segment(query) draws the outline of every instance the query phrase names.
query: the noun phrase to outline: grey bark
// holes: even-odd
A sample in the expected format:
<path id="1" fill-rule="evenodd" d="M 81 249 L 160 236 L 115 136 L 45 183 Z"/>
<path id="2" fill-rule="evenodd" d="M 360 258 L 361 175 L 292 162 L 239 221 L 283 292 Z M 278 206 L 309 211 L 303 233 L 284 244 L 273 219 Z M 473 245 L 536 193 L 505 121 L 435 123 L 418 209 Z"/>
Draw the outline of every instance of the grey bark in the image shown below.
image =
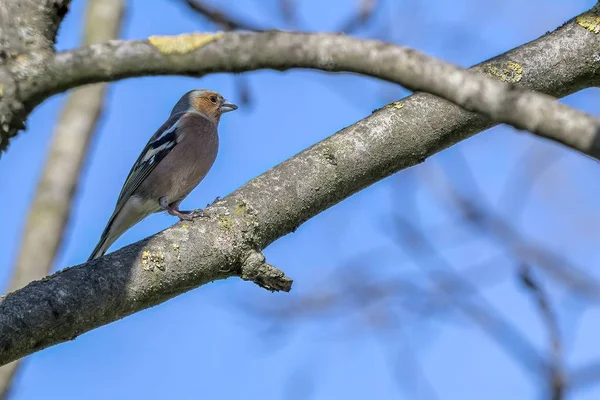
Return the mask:
<path id="1" fill-rule="evenodd" d="M 70 6 L 71 0 L 0 0 L 0 152 L 5 150 L 11 138 L 17 134 L 25 125 L 25 119 L 32 108 L 18 92 L 19 80 L 11 71 L 11 67 L 14 63 L 26 60 L 33 61 L 39 61 L 53 55 L 56 36 L 59 27 Z"/>
<path id="2" fill-rule="evenodd" d="M 37 62 L 23 63 L 20 67 L 24 75 L 19 91 L 27 98 L 42 99 L 75 85 L 152 74 L 182 74 L 200 76 L 214 71 L 237 72 L 268 68 L 280 70 L 295 68 L 312 68 L 335 72 L 353 72 L 376 77 L 400 84 L 410 89 L 435 94 L 469 110 L 479 112 L 498 122 L 505 123 L 556 141 L 596 158 L 600 157 L 600 120 L 592 116 L 555 101 L 553 97 L 516 86 L 540 57 L 529 57 L 519 62 L 508 60 L 502 65 L 471 71 L 435 59 L 410 49 L 373 40 L 362 40 L 335 34 L 313 34 L 270 31 L 258 33 L 224 33 L 213 41 L 194 48 L 192 43 L 199 38 L 192 35 L 175 39 L 169 38 L 159 47 L 151 41 L 114 41 L 58 54 L 41 65 Z M 551 47 L 538 50 L 543 54 L 552 53 L 565 64 L 578 55 L 577 50 L 554 43 Z M 581 40 L 578 44 L 596 41 L 596 35 L 577 23 L 569 23 L 569 27 L 580 34 Z M 588 60 L 587 72 L 597 76 L 600 66 L 593 58 Z"/>
<path id="3" fill-rule="evenodd" d="M 33 280 L 42 278 L 50 272 L 62 240 L 65 229 L 69 219 L 73 199 L 76 193 L 83 164 L 93 135 L 102 112 L 107 84 L 100 83 L 77 88 L 69 95 L 54 133 L 48 156 L 45 163 L 28 216 L 10 286 L 9 291 L 17 290 Z M 87 8 L 87 13 L 82 45 L 88 45 L 118 38 L 124 11 L 124 0 L 89 0 Z M 21 362 L 15 361 L 0 368 L 0 400 L 8 397 L 14 378 Z M 54 36 L 43 42 L 54 44 Z"/>

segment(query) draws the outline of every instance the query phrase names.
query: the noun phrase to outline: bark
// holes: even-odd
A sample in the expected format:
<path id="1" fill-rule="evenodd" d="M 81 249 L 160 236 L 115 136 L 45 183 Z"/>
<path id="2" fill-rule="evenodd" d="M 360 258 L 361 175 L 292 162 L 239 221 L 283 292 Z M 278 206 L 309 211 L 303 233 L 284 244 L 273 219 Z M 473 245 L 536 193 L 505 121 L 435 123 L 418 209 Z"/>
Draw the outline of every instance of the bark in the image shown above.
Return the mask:
<path id="1" fill-rule="evenodd" d="M 186 291 L 218 279 L 239 276 L 269 289 L 289 290 L 291 283 L 282 273 L 265 263 L 260 251 L 280 237 L 292 232 L 305 221 L 356 192 L 395 172 L 422 162 L 429 156 L 494 125 L 493 121 L 429 94 L 418 93 L 381 109 L 277 166 L 206 209 L 207 217 L 176 225 L 158 234 L 91 262 L 66 269 L 4 297 L 0 303 L 0 363 L 5 363 L 57 343 L 72 339 L 85 332 L 157 304 Z M 55 84 L 40 82 L 46 91 L 25 86 L 24 92 L 42 97 L 78 84 L 145 74 L 202 74 L 217 71 L 238 71 L 266 68 L 310 67 L 341 71 L 346 65 L 328 53 L 309 50 L 311 44 L 328 43 L 345 44 L 344 53 L 353 51 L 352 45 L 362 42 L 336 35 L 299 35 L 265 32 L 266 36 L 228 35 L 191 53 L 177 54 L 182 48 L 189 49 L 189 41 L 174 46 L 172 41 L 153 41 L 162 51 L 147 42 L 115 42 L 61 54 L 49 66 L 49 77 Z M 475 67 L 475 71 L 491 74 L 527 88 L 560 97 L 598 83 L 597 62 L 598 37 L 582 20 L 570 22 L 554 32 Z M 352 71 L 378 75 L 393 80 L 398 71 L 389 63 L 370 65 L 353 60 L 364 68 L 353 67 Z M 288 44 L 292 59 L 268 52 L 257 38 L 268 40 L 280 51 Z M 397 53 L 391 48 L 392 52 L 402 59 L 404 50 Z M 378 52 L 366 52 L 366 59 Z M 55 69 L 63 68 L 63 77 Z"/>
<path id="2" fill-rule="evenodd" d="M 11 138 L 16 135 L 18 131 L 24 127 L 25 119 L 31 109 L 25 103 L 23 97 L 18 93 L 19 79 L 11 72 L 11 65 L 16 61 L 26 59 L 39 61 L 47 58 L 53 54 L 56 35 L 61 22 L 68 11 L 71 0 L 0 0 L 0 152 L 5 150 Z"/>
<path id="3" fill-rule="evenodd" d="M 552 53 L 563 63 L 572 63 L 581 46 L 599 45 L 597 36 L 574 21 L 561 29 L 562 37 L 569 32 L 575 33 L 579 41 L 568 40 L 575 48 L 565 46 L 557 41 L 550 41 L 548 47 L 539 50 L 540 54 L 519 60 L 507 60 L 502 65 L 489 65 L 487 69 L 469 71 L 403 47 L 374 40 L 363 40 L 335 34 L 294 33 L 274 31 L 255 33 L 191 34 L 178 37 L 156 37 L 141 41 L 126 41 L 105 43 L 62 53 L 40 65 L 35 62 L 25 62 L 21 67 L 26 75 L 20 90 L 29 99 L 42 99 L 76 85 L 136 76 L 163 74 L 182 74 L 199 76 L 211 72 L 239 72 L 267 68 L 281 70 L 296 68 L 313 68 L 334 72 L 354 72 L 398 83 L 410 89 L 435 94 L 469 110 L 479 112 L 498 122 L 505 123 L 559 142 L 593 157 L 600 158 L 600 121 L 592 116 L 555 101 L 553 97 L 515 86 L 540 59 L 540 55 Z M 590 74 L 597 74 L 600 64 L 590 58 L 585 69 Z"/>
<path id="4" fill-rule="evenodd" d="M 47 159 L 40 178 L 27 220 L 9 291 L 17 290 L 33 280 L 39 279 L 50 273 L 54 261 L 69 219 L 73 199 L 77 189 L 81 171 L 90 143 L 103 109 L 106 84 L 100 83 L 75 89 L 68 97 L 60 119 L 55 131 Z M 82 45 L 88 45 L 118 38 L 124 11 L 123 0 L 89 0 L 85 28 Z M 0 368 L 0 399 L 6 399 L 20 364 L 18 360 Z M 54 43 L 54 37 L 50 37 L 50 42 Z"/>

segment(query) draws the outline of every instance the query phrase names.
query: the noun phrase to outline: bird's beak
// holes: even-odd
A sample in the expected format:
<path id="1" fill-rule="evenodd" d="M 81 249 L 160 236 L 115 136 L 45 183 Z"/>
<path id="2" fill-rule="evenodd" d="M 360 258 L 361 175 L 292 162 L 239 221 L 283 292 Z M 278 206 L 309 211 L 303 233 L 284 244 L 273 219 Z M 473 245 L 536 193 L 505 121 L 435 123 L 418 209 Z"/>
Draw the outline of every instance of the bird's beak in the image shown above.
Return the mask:
<path id="1" fill-rule="evenodd" d="M 234 104 L 229 102 L 230 101 L 225 100 L 221 105 L 219 109 L 221 113 L 224 113 L 236 110 L 237 108 L 238 110 L 238 106 Z"/>

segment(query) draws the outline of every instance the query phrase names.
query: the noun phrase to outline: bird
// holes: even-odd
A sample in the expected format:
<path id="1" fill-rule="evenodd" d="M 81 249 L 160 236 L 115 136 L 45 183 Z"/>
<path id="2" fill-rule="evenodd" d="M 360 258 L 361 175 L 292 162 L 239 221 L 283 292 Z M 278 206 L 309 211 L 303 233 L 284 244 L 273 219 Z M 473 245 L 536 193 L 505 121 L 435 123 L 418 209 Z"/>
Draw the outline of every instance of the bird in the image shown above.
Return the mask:
<path id="1" fill-rule="evenodd" d="M 149 215 L 163 211 L 182 220 L 191 220 L 202 215 L 202 211 L 184 211 L 179 209 L 179 205 L 204 178 L 214 163 L 218 150 L 218 127 L 221 115 L 239 108 L 228 101 L 220 94 L 212 90 L 204 89 L 195 89 L 184 94 L 173 108 L 167 121 L 152 135 L 129 172 L 117 200 L 115 208 L 96 246 L 89 257 L 88 261 L 101 257 L 120 236 L 137 223 Z"/>

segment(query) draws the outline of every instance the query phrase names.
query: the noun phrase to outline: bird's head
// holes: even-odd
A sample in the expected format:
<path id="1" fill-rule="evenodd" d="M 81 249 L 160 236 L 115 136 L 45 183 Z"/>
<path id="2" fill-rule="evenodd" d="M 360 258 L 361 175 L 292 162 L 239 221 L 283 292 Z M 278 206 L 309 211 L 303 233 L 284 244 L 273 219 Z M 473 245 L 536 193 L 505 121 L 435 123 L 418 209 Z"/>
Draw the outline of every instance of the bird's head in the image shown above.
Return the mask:
<path id="1" fill-rule="evenodd" d="M 185 94 L 178 102 L 172 110 L 171 115 L 183 112 L 192 111 L 199 112 L 214 120 L 215 123 L 218 123 L 221 115 L 227 112 L 233 111 L 238 108 L 236 105 L 229 102 L 220 94 L 214 91 L 205 89 L 196 89 Z"/>

